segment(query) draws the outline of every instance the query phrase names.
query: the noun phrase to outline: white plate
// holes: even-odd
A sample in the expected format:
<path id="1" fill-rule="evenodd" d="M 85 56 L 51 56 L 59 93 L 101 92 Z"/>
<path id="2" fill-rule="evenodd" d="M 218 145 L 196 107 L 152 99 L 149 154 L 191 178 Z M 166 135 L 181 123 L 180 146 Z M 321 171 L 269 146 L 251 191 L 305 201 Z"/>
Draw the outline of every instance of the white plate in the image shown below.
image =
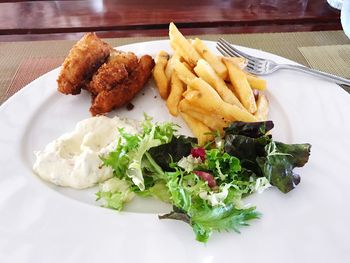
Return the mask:
<path id="1" fill-rule="evenodd" d="M 3 104 L 0 109 L 0 262 L 207 262 L 350 262 L 350 204 L 349 150 L 350 146 L 350 96 L 338 86 L 297 72 L 282 71 L 266 77 L 269 86 L 268 94 L 271 104 L 270 118 L 276 123 L 273 134 L 276 139 L 291 143 L 311 142 L 312 151 L 309 163 L 300 170 L 302 180 L 299 186 L 287 195 L 271 189 L 249 199 L 263 214 L 262 219 L 254 221 L 239 234 L 233 232 L 215 233 L 206 245 L 197 242 L 191 228 L 183 222 L 167 220 L 158 220 L 157 213 L 168 211 L 169 207 L 153 201 L 139 201 L 127 208 L 129 212 L 118 213 L 98 206 L 94 200 L 94 190 L 78 191 L 56 187 L 43 182 L 33 174 L 31 169 L 34 159 L 33 151 L 39 149 L 64 132 L 72 130 L 77 122 L 89 116 L 90 97 L 86 94 L 75 96 L 65 96 L 55 91 L 58 68 L 35 80 Z M 143 111 L 158 121 L 170 120 L 183 124 L 171 117 L 153 85 L 149 84 L 133 102 L 136 107 L 131 111 L 122 109 L 111 113 L 142 120 Z M 146 53 L 154 55 L 161 49 L 171 51 L 167 41 L 155 41 L 124 46 L 119 49 L 133 51 L 139 55 Z M 281 57 L 255 50 L 242 48 L 242 50 L 283 63 L 293 63 Z M 208 42 L 214 51 L 216 43 Z"/>

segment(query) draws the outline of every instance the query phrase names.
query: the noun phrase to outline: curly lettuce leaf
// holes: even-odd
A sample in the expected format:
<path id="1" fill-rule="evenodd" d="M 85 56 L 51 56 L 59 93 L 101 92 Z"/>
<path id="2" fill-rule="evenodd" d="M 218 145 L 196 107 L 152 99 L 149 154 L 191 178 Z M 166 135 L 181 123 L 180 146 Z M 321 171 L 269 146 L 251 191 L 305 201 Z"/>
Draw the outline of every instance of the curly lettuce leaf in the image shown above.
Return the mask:
<path id="1" fill-rule="evenodd" d="M 149 189 L 150 195 L 162 201 L 167 203 L 171 203 L 169 190 L 168 189 L 166 186 L 166 184 L 164 181 L 160 181 L 156 183 Z"/>
<path id="2" fill-rule="evenodd" d="M 212 171 L 212 172 L 214 176 L 222 181 L 228 181 L 225 179 L 229 179 L 229 183 L 233 178 L 241 169 L 240 160 L 237 158 L 229 154 L 218 149 L 213 148 L 215 149 L 206 150 L 206 163 L 208 170 Z"/>
<path id="3" fill-rule="evenodd" d="M 243 209 L 239 209 L 234 206 L 234 204 L 229 204 L 225 206 L 220 206 L 214 207 L 206 206 L 201 203 L 191 211 L 192 216 L 189 216 L 188 213 L 183 210 L 178 208 L 174 208 L 174 211 L 164 215 L 159 216 L 159 219 L 171 219 L 180 220 L 185 222 L 191 225 L 196 236 L 196 240 L 203 242 L 207 242 L 211 235 L 213 231 L 221 231 L 225 230 L 227 231 L 232 230 L 240 234 L 240 228 L 243 226 L 249 226 L 249 221 L 260 218 L 261 214 L 255 210 L 255 207 L 252 207 Z"/>
<path id="4" fill-rule="evenodd" d="M 238 232 L 241 226 L 248 225 L 248 221 L 259 217 L 259 213 L 255 211 L 255 208 L 240 208 L 236 206 L 234 201 L 239 202 L 245 190 L 241 190 L 246 186 L 250 189 L 255 189 L 256 182 L 247 180 L 243 181 L 244 185 L 242 189 L 238 186 L 233 187 L 231 184 L 223 184 L 215 190 L 209 188 L 207 183 L 193 173 L 187 173 L 177 167 L 175 172 L 169 172 L 165 173 L 168 180 L 167 186 L 169 190 L 172 203 L 175 210 L 168 214 L 158 217 L 161 219 L 172 219 L 181 220 L 190 224 L 195 232 L 197 241 L 206 242 L 211 235 L 212 231 L 231 230 Z M 228 170 L 230 162 L 226 163 Z"/>
<path id="5" fill-rule="evenodd" d="M 145 188 L 143 174 L 141 169 L 142 165 L 141 163 L 143 155 L 151 148 L 156 146 L 161 145 L 162 141 L 156 138 L 156 126 L 152 126 L 152 128 L 148 131 L 144 135 L 140 140 L 137 148 L 131 150 L 128 154 L 130 161 L 126 170 L 126 174 L 142 192 Z"/>
<path id="6" fill-rule="evenodd" d="M 123 178 L 128 177 L 141 191 L 145 190 L 145 185 L 142 168 L 145 167 L 142 163 L 144 159 L 148 164 L 153 161 L 149 158 L 144 158 L 145 153 L 150 149 L 159 145 L 168 143 L 172 140 L 175 129 L 175 125 L 171 123 L 164 123 L 159 125 L 155 124 L 152 124 L 150 119 L 146 118 L 142 125 L 143 128 L 140 134 L 130 135 L 120 130 L 121 138 L 118 142 L 116 150 L 111 152 L 106 158 L 102 158 L 105 165 L 111 166 L 114 171 L 114 174 L 119 178 Z M 160 171 L 155 162 L 153 162 L 147 167 L 153 166 L 155 174 L 160 175 Z"/>
<path id="7" fill-rule="evenodd" d="M 132 200 L 135 195 L 132 191 L 130 182 L 114 177 L 99 185 L 100 190 L 96 194 L 98 200 L 102 199 L 103 203 L 103 206 L 114 209 L 119 210 L 123 210 L 124 204 Z"/>
<path id="8" fill-rule="evenodd" d="M 142 167 L 141 168 L 144 176 L 146 176 L 154 178 L 155 180 L 158 179 L 165 179 L 163 170 L 151 156 L 148 152 L 145 152 L 145 153 L 142 159 L 142 164 L 141 162 Z"/>
<path id="9" fill-rule="evenodd" d="M 113 170 L 114 175 L 118 177 L 119 178 L 123 178 L 128 167 L 130 161 L 130 157 L 127 153 L 138 146 L 139 139 L 137 135 L 130 135 L 123 132 L 123 129 L 120 129 L 119 131 L 122 137 L 118 139 L 116 150 L 109 153 L 110 154 L 106 157 L 100 157 L 103 162 L 105 166 L 110 166 Z M 123 137 L 124 141 L 121 141 Z"/>
<path id="10" fill-rule="evenodd" d="M 151 196 L 164 202 L 169 203 L 171 204 L 171 200 L 169 191 L 166 185 L 166 182 L 162 180 L 158 181 L 156 181 L 152 186 L 148 187 L 143 191 L 135 192 L 139 195 L 144 197 L 148 197 Z"/>
<path id="11" fill-rule="evenodd" d="M 213 230 L 219 231 L 226 230 L 233 230 L 238 233 L 240 233 L 239 229 L 243 226 L 248 226 L 250 220 L 256 219 L 260 218 L 261 214 L 255 210 L 255 207 L 252 207 L 244 209 L 238 209 L 232 204 L 227 204 L 226 206 L 208 207 L 199 209 L 195 212 L 191 218 L 191 224 L 196 235 L 196 239 L 201 242 L 207 242 Z"/>

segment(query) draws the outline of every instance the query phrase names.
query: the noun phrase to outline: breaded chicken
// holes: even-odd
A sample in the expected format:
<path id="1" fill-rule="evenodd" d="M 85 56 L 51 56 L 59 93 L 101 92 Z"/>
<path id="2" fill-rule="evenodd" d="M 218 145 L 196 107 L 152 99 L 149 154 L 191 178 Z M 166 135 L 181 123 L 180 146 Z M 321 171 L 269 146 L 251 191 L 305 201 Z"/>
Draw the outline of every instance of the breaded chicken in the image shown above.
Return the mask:
<path id="1" fill-rule="evenodd" d="M 62 66 L 57 82 L 58 82 L 58 89 L 61 93 L 68 94 L 78 94 L 81 92 L 81 88 L 85 88 L 86 84 L 90 81 L 92 76 L 95 72 L 106 60 L 109 56 L 112 49 L 112 47 L 97 37 L 95 33 L 87 33 L 83 38 L 76 43 L 70 51 Z"/>
<path id="2" fill-rule="evenodd" d="M 130 73 L 137 67 L 138 63 L 138 58 L 134 53 L 130 52 L 113 51 L 108 59 L 106 63 L 103 64 L 94 75 L 91 82 L 87 86 L 87 90 L 91 92 L 94 97 L 99 93 L 105 90 L 111 90 L 119 83 L 129 76 Z"/>
<path id="3" fill-rule="evenodd" d="M 137 56 L 131 52 L 116 51 L 109 45 L 98 38 L 95 33 L 87 33 L 82 39 L 75 44 L 69 53 L 62 66 L 58 79 L 58 89 L 61 93 L 74 95 L 80 93 L 81 89 L 85 89 L 91 93 L 92 97 L 92 104 L 90 111 L 93 115 L 104 114 L 115 108 L 122 106 L 130 102 L 137 92 L 141 90 L 150 77 L 154 64 L 153 58 L 146 54 L 138 60 Z"/>
<path id="4" fill-rule="evenodd" d="M 143 55 L 140 59 L 136 67 L 126 79 L 122 82 L 116 85 L 113 89 L 109 90 L 106 89 L 98 93 L 98 95 L 94 98 L 93 103 L 90 109 L 92 115 L 104 114 L 118 107 L 122 106 L 131 101 L 134 97 L 142 88 L 148 80 L 150 78 L 152 70 L 154 66 L 154 61 L 151 56 L 147 55 Z"/>

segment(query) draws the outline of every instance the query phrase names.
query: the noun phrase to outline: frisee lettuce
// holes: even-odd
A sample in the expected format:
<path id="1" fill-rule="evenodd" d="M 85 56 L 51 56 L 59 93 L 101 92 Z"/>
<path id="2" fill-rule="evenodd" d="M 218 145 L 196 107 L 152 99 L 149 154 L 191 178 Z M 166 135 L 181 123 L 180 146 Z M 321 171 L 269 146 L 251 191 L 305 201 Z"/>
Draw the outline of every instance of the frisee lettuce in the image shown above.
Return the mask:
<path id="1" fill-rule="evenodd" d="M 172 140 L 175 130 L 175 124 L 169 123 L 165 123 L 161 125 L 153 125 L 150 118 L 146 117 L 144 122 L 142 124 L 142 130 L 140 134 L 131 135 L 124 132 L 121 128 L 120 133 L 121 137 L 118 141 L 116 150 L 111 152 L 106 158 L 102 158 L 104 165 L 111 166 L 116 176 L 124 179 L 125 175 L 139 188 L 140 192 L 145 190 L 145 186 L 142 168 L 144 156 L 149 149 L 164 144 L 168 143 Z M 146 156 L 151 166 L 156 164 L 150 156 Z M 160 173 L 158 167 L 155 167 L 158 174 Z"/>
<path id="2" fill-rule="evenodd" d="M 131 188 L 131 184 L 127 181 L 121 179 L 114 177 L 100 184 L 99 188 L 101 189 L 96 194 L 98 200 L 102 199 L 104 202 L 103 206 L 114 209 L 119 210 L 123 210 L 124 204 L 132 200 L 135 195 Z"/>

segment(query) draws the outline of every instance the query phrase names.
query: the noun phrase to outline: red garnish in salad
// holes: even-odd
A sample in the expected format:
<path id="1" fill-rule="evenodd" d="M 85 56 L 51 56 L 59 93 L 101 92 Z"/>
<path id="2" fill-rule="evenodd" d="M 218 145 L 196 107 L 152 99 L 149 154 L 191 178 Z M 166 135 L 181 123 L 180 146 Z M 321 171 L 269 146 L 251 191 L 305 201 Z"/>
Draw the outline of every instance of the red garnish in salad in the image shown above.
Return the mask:
<path id="1" fill-rule="evenodd" d="M 196 175 L 203 179 L 203 180 L 208 182 L 208 186 L 211 188 L 214 188 L 216 186 L 216 182 L 214 176 L 211 174 L 207 172 L 201 171 L 193 171 Z"/>
<path id="2" fill-rule="evenodd" d="M 198 158 L 198 157 L 203 161 L 205 161 L 206 155 L 205 149 L 203 148 L 192 148 L 191 150 L 191 154 L 194 158 Z"/>

